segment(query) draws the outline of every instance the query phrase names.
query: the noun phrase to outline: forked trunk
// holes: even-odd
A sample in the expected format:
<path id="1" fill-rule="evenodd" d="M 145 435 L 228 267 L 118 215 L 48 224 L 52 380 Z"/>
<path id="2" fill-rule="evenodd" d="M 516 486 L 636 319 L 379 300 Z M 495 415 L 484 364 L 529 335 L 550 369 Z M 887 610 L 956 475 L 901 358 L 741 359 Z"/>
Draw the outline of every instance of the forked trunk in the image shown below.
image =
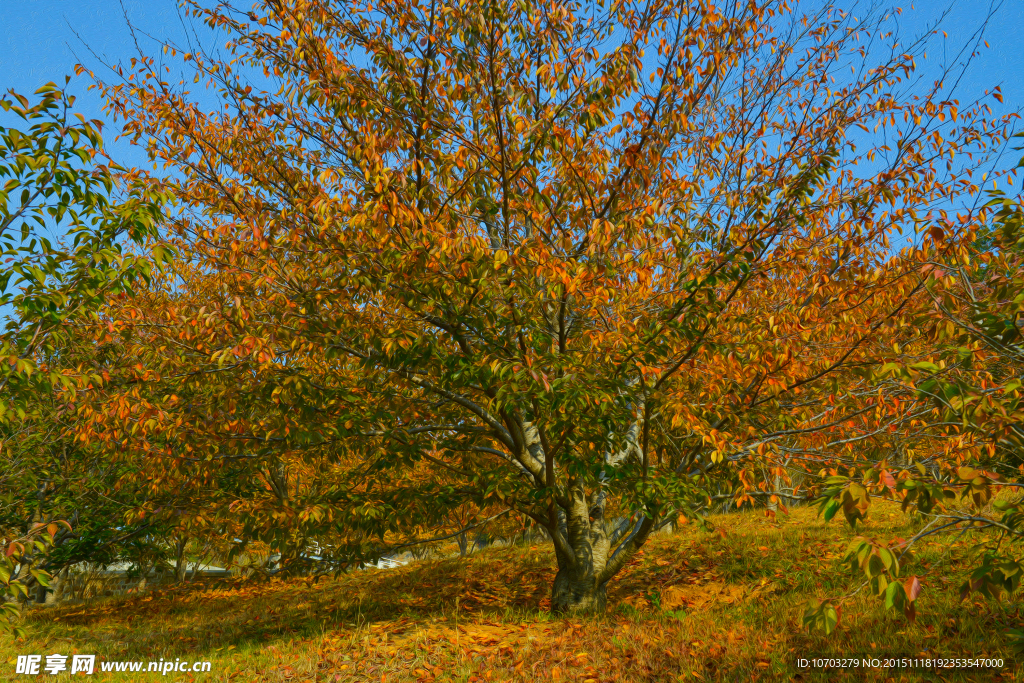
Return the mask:
<path id="1" fill-rule="evenodd" d="M 609 529 L 603 518 L 603 504 L 590 508 L 582 491 L 571 488 L 567 507 L 558 511 L 558 523 L 551 529 L 558 569 L 552 588 L 551 612 L 562 615 L 593 614 L 602 612 L 606 609 L 608 583 L 645 542 L 654 526 L 654 519 L 644 518 L 616 529 Z"/>
<path id="2" fill-rule="evenodd" d="M 598 573 L 593 566 L 578 568 L 560 566 L 554 581 L 551 599 L 551 609 L 553 613 L 570 615 L 577 614 L 600 613 L 604 611 L 606 606 L 606 590 L 607 582 L 600 582 Z"/>

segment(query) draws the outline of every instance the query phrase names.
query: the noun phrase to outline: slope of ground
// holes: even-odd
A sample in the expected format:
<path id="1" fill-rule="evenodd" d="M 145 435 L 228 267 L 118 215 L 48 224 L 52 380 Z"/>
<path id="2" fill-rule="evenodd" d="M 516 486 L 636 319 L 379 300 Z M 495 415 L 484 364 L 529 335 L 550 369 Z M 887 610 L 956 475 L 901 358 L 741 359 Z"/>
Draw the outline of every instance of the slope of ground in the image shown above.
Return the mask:
<path id="1" fill-rule="evenodd" d="M 77 605 L 35 609 L 27 619 L 29 636 L 20 642 L 0 642 L 1 677 L 14 675 L 17 655 L 96 654 L 98 661 L 210 660 L 209 673 L 96 673 L 94 680 L 325 682 L 368 681 L 597 681 L 1022 680 L 1002 633 L 1021 624 L 1016 603 L 958 599 L 972 538 L 944 539 L 921 543 L 902 573 L 919 575 L 923 584 L 916 622 L 911 624 L 862 590 L 843 604 L 838 630 L 828 637 L 801 628 L 802 603 L 809 597 L 835 596 L 854 591 L 861 582 L 841 564 L 845 548 L 856 534 L 909 537 L 914 529 L 894 505 L 875 505 L 867 524 L 855 532 L 834 521 L 826 526 L 808 507 L 773 520 L 753 511 L 714 518 L 719 533 L 708 533 L 691 525 L 674 534 L 656 536 L 609 590 L 609 611 L 599 619 L 558 619 L 545 614 L 553 571 L 553 556 L 544 545 L 488 549 L 464 560 L 424 561 L 394 570 L 367 570 L 317 582 L 280 580 L 200 592 L 169 591 Z M 953 669 L 934 674 L 859 667 L 825 674 L 797 666 L 799 658 L 828 657 L 996 657 L 1005 660 L 1002 670 Z"/>

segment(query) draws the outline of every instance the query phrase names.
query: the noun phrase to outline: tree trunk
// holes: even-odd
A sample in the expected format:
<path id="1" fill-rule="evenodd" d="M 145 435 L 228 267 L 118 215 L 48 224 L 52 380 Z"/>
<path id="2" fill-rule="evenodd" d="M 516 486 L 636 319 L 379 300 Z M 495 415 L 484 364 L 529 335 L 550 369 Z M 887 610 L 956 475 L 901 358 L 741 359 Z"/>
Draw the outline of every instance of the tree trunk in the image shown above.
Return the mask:
<path id="1" fill-rule="evenodd" d="M 180 584 L 184 582 L 187 571 L 187 560 L 185 556 L 185 551 L 188 539 L 188 537 L 181 537 L 176 541 L 175 554 L 175 583 Z"/>
<path id="2" fill-rule="evenodd" d="M 775 474 L 773 485 L 773 491 L 777 494 L 781 491 L 783 483 L 781 476 Z M 772 512 L 778 512 L 778 503 L 772 501 L 769 496 L 767 509 Z"/>
<path id="3" fill-rule="evenodd" d="M 582 567 L 578 561 L 576 567 L 563 566 L 561 562 L 553 584 L 551 600 L 551 611 L 556 614 L 595 614 L 603 612 L 606 607 L 606 591 L 607 581 L 600 582 L 600 573 L 592 563 L 586 563 Z"/>
<path id="4" fill-rule="evenodd" d="M 621 525 L 618 530 L 609 529 L 603 518 L 604 506 L 599 494 L 589 501 L 581 488 L 570 485 L 567 504 L 559 507 L 555 524 L 548 527 L 555 548 L 558 570 L 552 587 L 551 610 L 554 614 L 567 615 L 596 614 L 604 611 L 607 603 L 607 584 L 646 541 L 654 527 L 655 518 L 642 517 L 631 524 Z"/>

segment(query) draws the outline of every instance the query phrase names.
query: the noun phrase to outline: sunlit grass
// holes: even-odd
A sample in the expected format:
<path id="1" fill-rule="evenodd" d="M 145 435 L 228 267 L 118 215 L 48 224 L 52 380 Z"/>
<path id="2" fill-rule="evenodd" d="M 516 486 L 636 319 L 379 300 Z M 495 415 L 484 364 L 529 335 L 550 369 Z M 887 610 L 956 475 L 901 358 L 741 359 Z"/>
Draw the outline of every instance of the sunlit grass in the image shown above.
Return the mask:
<path id="1" fill-rule="evenodd" d="M 1016 604 L 972 598 L 960 601 L 959 588 L 969 566 L 967 553 L 974 539 L 945 537 L 920 543 L 904 562 L 902 575 L 918 575 L 924 585 L 915 624 L 890 611 L 865 589 L 843 603 L 838 629 L 830 637 L 801 628 L 802 603 L 810 597 L 835 597 L 851 592 L 861 583 L 841 562 L 853 536 L 910 537 L 919 527 L 891 504 L 874 505 L 867 524 L 855 531 L 835 521 L 826 525 L 807 507 L 770 520 L 759 511 L 725 515 L 714 520 L 722 535 L 687 526 L 677 533 L 656 536 L 610 588 L 608 613 L 598 619 L 557 619 L 546 613 L 554 560 L 545 544 L 488 549 L 466 559 L 424 561 L 394 570 L 367 570 L 313 583 L 296 579 L 199 592 L 172 591 L 32 611 L 25 641 L 0 643 L 0 658 L 12 678 L 17 654 L 95 654 L 109 660 L 211 660 L 212 672 L 203 674 L 94 674 L 102 680 L 231 681 L 467 681 L 888 680 L 1021 680 L 1001 633 L 1020 622 Z M 938 675 L 877 670 L 822 674 L 796 668 L 797 658 L 812 655 L 1003 657 L 1003 671 L 947 670 Z"/>

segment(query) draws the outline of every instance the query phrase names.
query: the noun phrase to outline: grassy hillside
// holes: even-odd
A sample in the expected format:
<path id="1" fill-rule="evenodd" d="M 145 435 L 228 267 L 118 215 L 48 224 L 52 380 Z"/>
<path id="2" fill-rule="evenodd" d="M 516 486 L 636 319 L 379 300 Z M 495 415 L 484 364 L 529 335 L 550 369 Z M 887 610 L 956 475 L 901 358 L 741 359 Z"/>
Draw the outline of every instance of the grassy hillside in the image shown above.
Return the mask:
<path id="1" fill-rule="evenodd" d="M 395 570 L 368 570 L 313 584 L 299 579 L 204 592 L 167 591 L 130 598 L 35 610 L 29 615 L 27 640 L 0 643 L 3 676 L 13 677 L 17 654 L 95 654 L 109 660 L 211 660 L 210 673 L 97 674 L 86 679 L 113 681 L 556 681 L 939 680 L 1022 680 L 1000 633 L 1020 621 L 1017 605 L 971 599 L 960 603 L 958 592 L 971 539 L 934 541 L 920 546 L 902 573 L 922 576 L 917 623 L 911 624 L 863 592 L 844 603 L 837 632 L 827 637 L 802 630 L 800 604 L 808 597 L 847 593 L 859 583 L 840 563 L 853 532 L 837 522 L 826 525 L 807 508 L 771 520 L 758 513 L 739 513 L 714 519 L 722 534 L 686 527 L 674 534 L 657 536 L 610 589 L 608 614 L 598 620 L 556 619 L 545 614 L 554 558 L 544 545 L 488 549 L 466 560 L 425 561 Z M 947 670 L 938 675 L 877 670 L 822 674 L 796 668 L 798 656 L 915 655 L 922 652 L 945 657 L 999 656 L 1007 660 L 1002 671 Z M 908 536 L 913 530 L 895 505 L 876 504 L 861 534 Z M 954 577 L 941 577 L 952 566 Z"/>

